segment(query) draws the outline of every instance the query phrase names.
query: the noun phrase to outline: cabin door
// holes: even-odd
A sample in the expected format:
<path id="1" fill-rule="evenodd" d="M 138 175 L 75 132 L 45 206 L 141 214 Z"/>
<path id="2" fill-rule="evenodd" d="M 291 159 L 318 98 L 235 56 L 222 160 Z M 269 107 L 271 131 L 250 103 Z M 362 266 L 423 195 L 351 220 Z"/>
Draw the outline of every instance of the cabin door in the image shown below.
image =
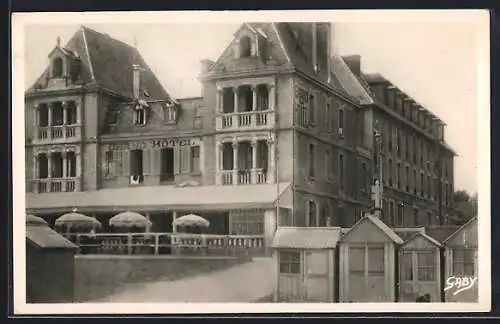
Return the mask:
<path id="1" fill-rule="evenodd" d="M 422 250 L 418 251 L 410 250 L 402 250 L 400 256 L 400 268 L 399 272 L 400 276 L 400 302 L 415 302 L 417 298 L 429 294 L 431 297 L 431 301 L 436 302 L 440 300 L 439 292 L 436 287 L 440 287 L 437 281 L 437 273 L 436 254 L 433 250 Z"/>
<path id="2" fill-rule="evenodd" d="M 325 302 L 329 301 L 329 291 L 334 287 L 330 287 L 328 276 L 329 271 L 333 271 L 333 265 L 329 265 L 328 251 L 323 251 L 305 251 L 303 285 L 303 291 L 304 301 L 309 302 Z"/>

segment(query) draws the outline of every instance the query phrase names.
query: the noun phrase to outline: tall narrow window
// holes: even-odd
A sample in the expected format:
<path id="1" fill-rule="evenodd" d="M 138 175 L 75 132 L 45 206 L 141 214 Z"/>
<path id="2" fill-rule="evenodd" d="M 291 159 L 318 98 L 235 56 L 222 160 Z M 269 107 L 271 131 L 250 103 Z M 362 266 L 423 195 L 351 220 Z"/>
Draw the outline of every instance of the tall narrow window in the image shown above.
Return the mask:
<path id="1" fill-rule="evenodd" d="M 339 186 L 340 188 L 344 188 L 345 175 L 344 174 L 344 157 L 341 153 L 339 156 Z"/>
<path id="2" fill-rule="evenodd" d="M 397 172 L 396 176 L 397 180 L 397 188 L 400 189 L 401 187 L 401 165 L 398 161 L 397 165 L 397 169 L 396 172 Z"/>
<path id="3" fill-rule="evenodd" d="M 423 173 L 421 173 L 420 180 L 420 193 L 423 198 L 424 196 L 424 187 L 425 189 L 424 177 Z"/>
<path id="4" fill-rule="evenodd" d="M 345 114 L 344 109 L 341 107 L 338 112 L 338 124 L 339 134 L 342 138 L 344 133 Z"/>
<path id="5" fill-rule="evenodd" d="M 143 107 L 139 106 L 137 106 L 134 112 L 134 123 L 137 125 L 145 125 L 146 123 L 146 113 Z"/>
<path id="6" fill-rule="evenodd" d="M 173 148 L 165 148 L 160 150 L 160 181 L 172 181 L 174 178 L 174 152 Z"/>
<path id="7" fill-rule="evenodd" d="M 389 159 L 388 162 L 389 181 L 389 186 L 393 186 L 393 170 L 392 159 Z"/>
<path id="8" fill-rule="evenodd" d="M 436 263 L 435 256 L 434 252 L 430 251 L 416 251 L 417 257 L 417 281 L 434 281 L 436 272 Z"/>
<path id="9" fill-rule="evenodd" d="M 314 178 L 315 176 L 315 147 L 313 144 L 309 144 L 308 158 L 309 164 L 309 176 L 310 178 Z"/>
<path id="10" fill-rule="evenodd" d="M 333 175 L 333 171 L 331 158 L 331 154 L 330 150 L 327 149 L 325 152 L 325 164 L 327 179 L 328 181 L 332 180 Z"/>
<path id="11" fill-rule="evenodd" d="M 114 155 L 114 151 L 106 151 L 105 154 L 105 168 L 104 172 L 105 176 L 111 176 L 115 174 Z"/>
<path id="12" fill-rule="evenodd" d="M 418 182 L 416 170 L 415 168 L 413 171 L 413 192 L 415 196 L 418 192 Z"/>
<path id="13" fill-rule="evenodd" d="M 316 115 L 316 97 L 312 94 L 310 94 L 309 97 L 309 121 L 311 125 L 314 125 L 316 121 L 315 117 Z"/>
<path id="14" fill-rule="evenodd" d="M 239 45 L 240 57 L 250 57 L 251 55 L 251 40 L 249 36 L 242 36 L 239 41 Z"/>
<path id="15" fill-rule="evenodd" d="M 42 153 L 38 155 L 38 178 L 43 179 L 48 178 L 48 158 L 46 154 L 44 153 Z"/>
<path id="16" fill-rule="evenodd" d="M 190 159 L 191 157 L 190 166 L 190 172 L 193 173 L 199 173 L 200 171 L 200 147 L 198 146 L 192 146 L 190 149 Z"/>
<path id="17" fill-rule="evenodd" d="M 415 226 L 419 226 L 421 225 L 420 222 L 418 212 L 419 212 L 418 208 L 414 208 L 413 211 L 413 222 Z"/>
<path id="18" fill-rule="evenodd" d="M 410 180 L 409 167 L 407 166 L 405 166 L 405 180 L 404 178 L 405 184 L 405 191 L 408 192 L 409 192 L 409 186 Z"/>
<path id="19" fill-rule="evenodd" d="M 327 131 L 330 132 L 333 130 L 333 115 L 332 110 L 333 110 L 331 102 L 327 102 L 326 107 L 326 119 Z"/>
<path id="20" fill-rule="evenodd" d="M 318 226 L 317 217 L 317 207 L 315 202 L 310 200 L 307 204 L 308 216 L 308 226 L 313 227 L 314 227 Z"/>
<path id="21" fill-rule="evenodd" d="M 60 58 L 58 57 L 53 60 L 52 72 L 52 76 L 55 78 L 62 77 L 63 73 L 63 60 Z"/>
<path id="22" fill-rule="evenodd" d="M 143 172 L 143 150 L 133 150 L 131 151 L 130 152 L 130 174 L 132 178 L 131 180 L 135 183 L 142 182 Z"/>
<path id="23" fill-rule="evenodd" d="M 367 167 L 365 163 L 362 163 L 361 176 L 361 188 L 366 191 L 369 187 L 368 184 L 371 183 L 371 180 L 367 171 Z"/>

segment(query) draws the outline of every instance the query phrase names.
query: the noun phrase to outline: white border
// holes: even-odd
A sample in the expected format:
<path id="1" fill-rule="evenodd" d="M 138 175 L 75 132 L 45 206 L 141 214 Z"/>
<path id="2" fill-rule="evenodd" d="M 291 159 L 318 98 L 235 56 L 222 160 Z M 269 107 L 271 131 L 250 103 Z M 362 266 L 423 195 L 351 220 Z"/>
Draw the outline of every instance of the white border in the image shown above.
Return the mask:
<path id="1" fill-rule="evenodd" d="M 479 299 L 478 303 L 383 303 L 280 304 L 273 303 L 245 304 L 232 303 L 184 304 L 139 303 L 131 304 L 25 304 L 25 242 L 24 238 L 25 224 L 25 169 L 21 167 L 13 167 L 13 235 L 14 285 L 14 314 L 130 314 L 233 313 L 279 313 L 316 312 L 320 313 L 377 312 L 481 312 L 490 311 L 491 306 L 490 219 L 490 127 L 489 12 L 485 10 L 420 10 L 416 11 L 351 10 L 347 11 L 263 11 L 228 12 L 203 11 L 195 12 L 108 12 L 86 13 L 14 13 L 12 17 L 12 37 L 13 61 L 12 90 L 13 166 L 24 165 L 24 74 L 24 26 L 28 24 L 52 24 L 56 21 L 60 24 L 74 24 L 76 20 L 81 24 L 103 23 L 110 24 L 126 22 L 130 24 L 151 23 L 239 23 L 243 21 L 324 21 L 347 22 L 471 22 L 477 24 L 478 80 L 478 157 L 479 235 L 479 278 L 478 287 Z"/>

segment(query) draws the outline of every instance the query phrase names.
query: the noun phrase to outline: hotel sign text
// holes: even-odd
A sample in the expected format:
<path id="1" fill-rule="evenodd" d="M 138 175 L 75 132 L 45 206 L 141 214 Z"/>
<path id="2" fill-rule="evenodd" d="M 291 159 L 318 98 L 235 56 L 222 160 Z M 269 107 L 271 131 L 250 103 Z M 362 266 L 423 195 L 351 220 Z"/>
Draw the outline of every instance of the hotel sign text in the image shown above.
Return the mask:
<path id="1" fill-rule="evenodd" d="M 168 138 L 166 139 L 155 139 L 147 141 L 121 142 L 123 143 L 112 143 L 108 144 L 108 149 L 111 151 L 127 150 L 146 149 L 150 149 L 169 148 L 175 147 L 198 146 L 201 142 L 200 138 Z"/>

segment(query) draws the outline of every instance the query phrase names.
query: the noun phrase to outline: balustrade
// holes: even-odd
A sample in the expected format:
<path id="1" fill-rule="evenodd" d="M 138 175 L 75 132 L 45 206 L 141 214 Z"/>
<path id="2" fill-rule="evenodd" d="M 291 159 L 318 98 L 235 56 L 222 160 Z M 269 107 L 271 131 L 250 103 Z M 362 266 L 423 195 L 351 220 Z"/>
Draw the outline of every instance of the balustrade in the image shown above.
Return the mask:
<path id="1" fill-rule="evenodd" d="M 195 254 L 210 255 L 234 255 L 238 254 L 253 255 L 265 255 L 265 250 L 264 239 L 263 235 L 225 235 L 205 234 L 171 233 L 98 233 L 90 234 L 80 233 L 76 234 L 70 233 L 62 234 L 80 247 L 80 253 L 85 254 L 176 254 L 184 255 L 187 254 L 191 255 Z"/>
<path id="2" fill-rule="evenodd" d="M 80 178 L 44 178 L 42 179 L 34 179 L 30 180 L 28 191 L 30 192 L 37 193 L 62 192 L 72 192 L 76 191 L 79 186 Z"/>

